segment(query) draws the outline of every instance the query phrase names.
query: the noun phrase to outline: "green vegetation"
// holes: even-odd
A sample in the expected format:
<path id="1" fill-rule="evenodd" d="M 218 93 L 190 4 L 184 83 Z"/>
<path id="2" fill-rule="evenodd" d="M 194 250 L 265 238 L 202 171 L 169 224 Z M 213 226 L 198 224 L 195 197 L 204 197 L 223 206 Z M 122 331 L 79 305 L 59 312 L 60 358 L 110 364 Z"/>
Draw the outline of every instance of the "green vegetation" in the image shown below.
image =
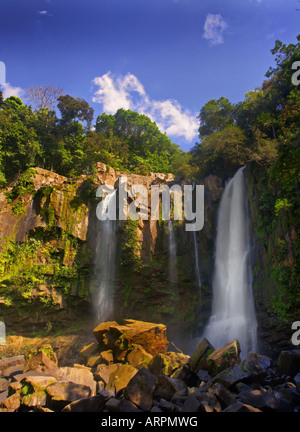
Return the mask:
<path id="1" fill-rule="evenodd" d="M 292 64 L 300 59 L 300 34 L 296 43 L 287 45 L 277 40 L 271 52 L 275 57 L 275 66 L 268 71 L 262 86 L 245 94 L 244 100 L 234 104 L 224 97 L 208 101 L 199 112 L 199 140 L 190 152 L 182 152 L 148 117 L 129 110 L 119 109 L 113 116 L 104 113 L 93 120 L 94 111 L 85 100 L 56 92 L 48 105 L 34 101 L 36 109 L 26 105 L 18 97 L 9 97 L 4 101 L 0 90 L 0 188 L 10 186 L 7 198 L 11 211 L 17 216 L 25 213 L 30 196 L 34 196 L 36 211 L 48 227 L 36 229 L 23 243 L 2 239 L 0 250 L 0 300 L 2 305 L 21 306 L 26 303 L 37 303 L 46 308 L 56 307 L 61 300 L 60 296 L 71 298 L 73 294 L 88 297 L 87 283 L 90 271 L 91 253 L 83 242 L 74 237 L 72 229 L 87 213 L 88 206 L 95 203 L 96 162 L 102 162 L 115 169 L 141 174 L 152 172 L 171 172 L 183 178 L 198 180 L 214 173 L 226 181 L 241 166 L 247 164 L 252 176 L 252 183 L 248 185 L 253 200 L 249 203 L 253 221 L 252 228 L 261 245 L 261 262 L 256 265 L 254 286 L 258 289 L 260 283 L 268 299 L 268 313 L 287 321 L 296 318 L 300 305 L 299 280 L 300 254 L 299 226 L 300 216 L 299 204 L 300 116 L 300 87 L 292 84 Z M 138 238 L 138 222 L 129 220 L 119 225 L 120 243 L 119 256 L 120 260 L 119 291 L 123 295 L 125 308 L 136 299 L 136 286 L 147 300 L 153 295 L 168 297 L 167 303 L 161 305 L 159 313 L 169 315 L 175 314 L 174 302 L 178 300 L 167 291 L 167 259 L 162 243 L 154 253 L 144 253 Z M 32 179 L 36 173 L 35 166 L 69 177 L 63 189 L 47 186 L 35 191 Z M 179 269 L 181 288 L 187 291 L 186 297 L 193 298 L 189 280 L 184 281 L 183 271 Z M 179 311 L 185 320 L 194 319 L 194 303 Z M 79 188 L 76 179 L 83 174 L 88 175 Z M 58 217 L 61 228 L 56 228 Z M 163 230 L 161 220 L 158 229 Z"/>

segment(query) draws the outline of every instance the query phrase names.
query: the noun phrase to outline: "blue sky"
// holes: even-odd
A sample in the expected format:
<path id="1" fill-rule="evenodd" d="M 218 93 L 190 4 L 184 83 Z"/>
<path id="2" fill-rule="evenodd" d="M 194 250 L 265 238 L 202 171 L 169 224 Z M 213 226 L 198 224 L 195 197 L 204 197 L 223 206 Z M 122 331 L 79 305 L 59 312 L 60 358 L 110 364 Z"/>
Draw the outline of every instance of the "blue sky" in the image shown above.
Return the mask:
<path id="1" fill-rule="evenodd" d="M 289 43 L 295 43 L 300 30 L 300 12 L 296 11 L 300 4 L 295 0 L 36 0 L 0 0 L 0 60 L 6 64 L 6 83 L 2 89 L 7 97 L 12 94 L 22 96 L 25 89 L 33 85 L 50 84 L 55 87 L 62 87 L 65 93 L 86 99 L 95 110 L 95 116 L 103 112 L 114 113 L 120 106 L 149 115 L 168 136 L 185 150 L 190 149 L 198 139 L 197 135 L 198 121 L 196 117 L 203 105 L 210 99 L 224 96 L 235 102 L 242 100 L 245 93 L 262 84 L 267 69 L 275 63 L 270 51 L 276 39 Z"/>

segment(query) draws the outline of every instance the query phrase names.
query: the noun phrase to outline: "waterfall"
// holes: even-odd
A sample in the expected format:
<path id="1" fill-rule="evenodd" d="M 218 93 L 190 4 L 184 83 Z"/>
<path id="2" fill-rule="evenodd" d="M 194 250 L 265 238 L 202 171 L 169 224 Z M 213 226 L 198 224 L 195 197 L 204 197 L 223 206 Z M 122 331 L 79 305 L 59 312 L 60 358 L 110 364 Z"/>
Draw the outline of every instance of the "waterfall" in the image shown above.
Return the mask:
<path id="1" fill-rule="evenodd" d="M 115 280 L 116 257 L 117 251 L 116 222 L 115 220 L 105 219 L 107 220 L 99 220 L 97 224 L 97 235 L 95 257 L 93 286 L 95 291 L 95 303 L 97 318 L 100 323 L 112 318 L 113 311 L 113 300 Z M 116 190 L 114 192 L 106 196 L 102 203 L 101 213 L 104 214 L 107 210 L 109 211 L 111 201 L 116 198 Z"/>
<path id="2" fill-rule="evenodd" d="M 250 247 L 249 220 L 246 189 L 244 179 L 243 168 L 240 168 L 232 179 L 227 184 L 222 195 L 218 215 L 216 245 L 215 264 L 213 280 L 213 296 L 212 315 L 203 335 L 217 348 L 223 345 L 231 339 L 238 339 L 241 346 L 241 355 L 245 356 L 249 350 L 256 350 L 256 333 L 257 325 L 252 290 L 252 275 L 250 259 Z"/>
<path id="3" fill-rule="evenodd" d="M 177 272 L 176 259 L 177 254 L 176 251 L 176 245 L 173 224 L 171 220 L 169 220 L 168 223 L 168 246 L 169 258 L 168 256 L 169 262 L 169 281 L 171 285 L 176 285 L 178 280 Z"/>
<path id="4" fill-rule="evenodd" d="M 199 262 L 198 247 L 196 235 L 196 231 L 193 231 L 193 236 L 194 254 L 194 258 L 195 262 L 194 265 L 194 269 L 195 275 L 196 285 L 199 290 L 201 290 L 201 279 L 200 275 Z"/>

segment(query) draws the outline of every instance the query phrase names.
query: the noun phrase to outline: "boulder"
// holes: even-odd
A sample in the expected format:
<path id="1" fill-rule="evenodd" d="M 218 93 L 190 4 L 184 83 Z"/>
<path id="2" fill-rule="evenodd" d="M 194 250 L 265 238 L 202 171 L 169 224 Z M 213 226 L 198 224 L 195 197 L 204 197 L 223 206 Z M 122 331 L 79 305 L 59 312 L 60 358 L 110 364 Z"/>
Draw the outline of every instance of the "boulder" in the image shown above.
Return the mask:
<path id="1" fill-rule="evenodd" d="M 300 390 L 300 372 L 294 377 L 294 381 L 299 392 Z"/>
<path id="2" fill-rule="evenodd" d="M 47 398 L 46 405 L 51 409 L 60 411 L 67 405 L 77 400 L 89 397 L 91 396 L 91 390 L 89 386 L 77 384 L 70 382 L 62 381 L 64 382 L 58 382 L 51 384 L 46 387 Z"/>
<path id="3" fill-rule="evenodd" d="M 2 401 L 0 403 L 0 412 L 13 412 L 18 410 L 20 406 L 20 394 L 18 393 L 14 393 L 14 394 L 8 397 Z"/>
<path id="4" fill-rule="evenodd" d="M 136 405 L 130 401 L 126 399 L 122 399 L 119 405 L 119 408 L 120 412 L 135 412 L 133 413 L 140 412 L 144 412 L 139 408 Z"/>
<path id="5" fill-rule="evenodd" d="M 121 365 L 121 364 L 112 363 L 108 365 L 104 364 L 102 364 L 98 365 L 95 374 L 94 372 L 94 377 L 96 381 L 103 381 L 103 383 L 107 385 L 109 381 L 110 375 L 118 369 Z"/>
<path id="6" fill-rule="evenodd" d="M 88 368 L 66 367 L 62 367 L 54 370 L 53 374 L 58 381 L 67 381 L 75 384 L 82 385 L 89 387 L 90 391 L 89 397 L 96 394 L 96 382 L 92 373 Z"/>
<path id="7" fill-rule="evenodd" d="M 196 373 L 201 369 L 207 369 L 207 363 L 206 359 L 211 353 L 215 351 L 215 349 L 209 342 L 206 338 L 203 338 L 192 355 L 190 359 L 190 365 L 193 372 Z"/>
<path id="8" fill-rule="evenodd" d="M 108 343 L 107 334 L 109 331 L 111 326 L 118 326 L 118 323 L 115 321 L 109 321 L 111 322 L 107 322 L 101 323 L 95 328 L 93 332 L 95 337 L 97 341 L 100 345 L 107 345 Z"/>
<path id="9" fill-rule="evenodd" d="M 228 388 L 238 383 L 243 381 L 248 382 L 252 381 L 259 382 L 268 374 L 272 365 L 272 361 L 269 357 L 255 353 L 256 352 L 249 352 L 245 359 L 240 363 L 226 369 L 217 374 L 213 379 L 213 383 L 219 382 L 223 384 L 227 388 Z"/>
<path id="10" fill-rule="evenodd" d="M 181 353 L 169 352 L 165 354 L 159 353 L 153 357 L 148 367 L 151 372 L 156 375 L 165 375 L 170 376 L 174 372 L 181 367 L 185 366 L 189 361 L 190 357 Z"/>
<path id="11" fill-rule="evenodd" d="M 154 397 L 157 399 L 164 399 L 170 402 L 175 393 L 186 388 L 187 387 L 185 383 L 181 380 L 177 379 L 171 379 L 171 378 L 164 375 L 159 375 L 157 378 L 156 383 L 156 387 L 154 393 Z"/>
<path id="12" fill-rule="evenodd" d="M 140 345 L 135 344 L 132 350 L 127 355 L 127 362 L 134 367 L 138 369 L 142 369 L 143 367 L 147 367 L 147 366 L 153 358 L 154 357 L 150 354 Z"/>
<path id="13" fill-rule="evenodd" d="M 112 349 L 117 360 L 122 360 L 125 358 L 126 352 L 133 349 L 135 345 L 140 345 L 149 353 L 155 356 L 158 352 L 167 353 L 168 341 L 166 335 L 166 326 L 162 324 L 157 324 L 133 320 L 124 320 L 123 325 L 120 325 L 114 321 L 99 324 L 94 330 L 94 334 L 97 340 L 100 345 L 105 345 L 108 349 Z"/>
<path id="14" fill-rule="evenodd" d="M 57 358 L 55 354 L 51 345 L 44 345 L 39 348 L 30 350 L 27 354 L 26 357 L 24 369 L 23 371 L 24 373 L 30 370 L 40 370 L 53 369 L 57 367 Z"/>
<path id="15" fill-rule="evenodd" d="M 189 364 L 185 364 L 185 365 L 176 370 L 172 373 L 171 378 L 174 379 L 179 379 L 185 382 L 188 387 L 195 387 L 199 386 L 201 381 L 199 377 L 192 371 L 190 366 Z"/>
<path id="16" fill-rule="evenodd" d="M 209 389 L 209 393 L 214 394 L 217 398 L 217 399 L 220 403 L 223 409 L 228 406 L 232 404 L 236 401 L 236 396 L 227 389 L 220 383 L 216 383 Z"/>
<path id="17" fill-rule="evenodd" d="M 249 405 L 241 403 L 242 402 L 235 402 L 235 403 L 229 406 L 222 411 L 225 412 L 260 412 L 262 411 L 258 409 Z"/>
<path id="18" fill-rule="evenodd" d="M 287 375 L 294 377 L 300 370 L 300 349 L 295 349 L 291 350 L 287 350 L 281 351 L 281 352 L 278 359 L 278 363 L 277 365 L 279 369 Z"/>
<path id="19" fill-rule="evenodd" d="M 196 395 L 189 395 L 186 399 L 181 410 L 181 412 L 198 412 L 200 408 L 201 404 Z"/>
<path id="20" fill-rule="evenodd" d="M 75 401 L 68 405 L 63 408 L 62 412 L 101 412 L 105 404 L 106 400 L 101 394 L 95 396 L 82 399 Z"/>
<path id="21" fill-rule="evenodd" d="M 129 382 L 126 387 L 124 391 L 124 397 L 129 400 L 142 409 L 146 411 L 150 411 L 152 404 L 152 400 L 156 382 L 156 376 L 144 368 L 138 371 Z"/>
<path id="22" fill-rule="evenodd" d="M 113 397 L 108 400 L 105 405 L 105 410 L 107 410 L 111 412 L 120 412 L 120 405 L 121 401 L 118 399 Z"/>
<path id="23" fill-rule="evenodd" d="M 250 376 L 251 376 L 249 372 L 247 372 L 242 369 L 240 364 L 236 365 L 222 371 L 215 376 L 212 381 L 214 383 L 212 384 L 220 382 L 222 384 L 227 388 L 229 388 L 233 386 L 244 379 L 246 379 Z"/>
<path id="24" fill-rule="evenodd" d="M 6 391 L 7 390 L 9 385 L 9 381 L 8 380 L 4 378 L 0 378 L 0 392 Z"/>
<path id="25" fill-rule="evenodd" d="M 105 350 L 107 351 L 102 351 L 100 355 L 101 363 L 108 364 L 113 363 L 114 359 L 113 352 L 112 350 Z"/>
<path id="26" fill-rule="evenodd" d="M 222 347 L 212 352 L 206 359 L 208 365 L 208 369 L 211 375 L 214 376 L 220 372 L 236 364 L 240 363 L 240 345 L 237 339 L 228 342 Z"/>
<path id="27" fill-rule="evenodd" d="M 81 362 L 86 364 L 91 357 L 94 356 L 100 355 L 101 349 L 98 343 L 94 342 L 84 347 L 80 350 L 79 357 Z"/>
<path id="28" fill-rule="evenodd" d="M 25 358 L 24 355 L 19 355 L 15 356 L 9 357 L 4 357 L 1 359 L 0 360 L 0 375 L 3 375 L 4 371 L 9 368 L 12 367 L 18 367 L 18 370 L 23 370 L 25 362 Z"/>
<path id="29" fill-rule="evenodd" d="M 254 379 L 257 380 L 262 378 L 265 377 L 268 371 L 272 366 L 272 359 L 266 356 L 258 354 L 258 353 L 250 351 L 247 355 L 245 359 L 241 362 L 241 369 Z"/>
<path id="30" fill-rule="evenodd" d="M 256 408 L 262 409 L 266 409 L 276 410 L 278 407 L 278 403 L 277 399 L 272 391 L 260 390 L 250 390 L 252 391 L 247 392 L 249 391 L 239 393 L 239 398 L 241 402 L 247 405 L 250 405 Z"/>
<path id="31" fill-rule="evenodd" d="M 201 403 L 202 411 L 209 412 L 220 412 L 221 410 L 221 406 L 215 395 L 207 392 L 200 392 L 196 394 L 197 400 Z"/>
<path id="32" fill-rule="evenodd" d="M 116 391 L 117 392 L 123 389 L 127 386 L 129 382 L 132 378 L 138 371 L 137 369 L 130 365 L 121 365 L 116 371 L 111 373 L 109 379 L 109 381 L 106 387 L 107 389 L 111 389 Z"/>

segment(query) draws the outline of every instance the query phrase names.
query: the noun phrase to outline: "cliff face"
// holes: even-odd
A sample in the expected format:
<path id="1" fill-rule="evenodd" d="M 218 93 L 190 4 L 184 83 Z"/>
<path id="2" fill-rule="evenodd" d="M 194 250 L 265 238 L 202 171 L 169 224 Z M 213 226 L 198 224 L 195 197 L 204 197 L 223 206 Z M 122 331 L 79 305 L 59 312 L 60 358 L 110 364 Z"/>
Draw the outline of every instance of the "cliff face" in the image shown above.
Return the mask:
<path id="1" fill-rule="evenodd" d="M 294 284 L 297 279 L 296 273 L 297 251 L 297 234 L 292 220 L 287 209 L 281 209 L 277 215 L 274 210 L 275 199 L 278 193 L 273 186 L 269 184 L 263 171 L 256 166 L 248 165 L 246 171 L 246 181 L 248 189 L 250 218 L 253 243 L 252 261 L 253 275 L 253 290 L 258 323 L 258 335 L 262 351 L 275 358 L 281 349 L 292 349 L 291 338 L 292 332 L 291 328 L 292 322 L 297 320 L 297 310 L 296 306 L 298 299 L 298 284 Z"/>
<path id="2" fill-rule="evenodd" d="M 96 217 L 96 188 L 104 184 L 113 186 L 117 188 L 120 176 L 126 176 L 128 188 L 135 184 L 144 185 L 150 193 L 151 185 L 191 184 L 187 181 L 175 181 L 173 176 L 156 173 L 145 176 L 118 172 L 98 162 L 98 172 L 92 176 L 82 176 L 75 181 L 40 168 L 27 170 L 9 189 L 0 191 L 0 314 L 4 321 L 16 325 L 22 322 L 23 329 L 44 327 L 52 328 L 59 319 L 71 319 L 73 314 L 92 313 L 90 304 L 93 300 L 90 290 L 97 239 L 96 233 L 99 222 Z M 117 226 L 118 250 L 114 299 L 116 319 L 131 317 L 137 319 L 161 321 L 169 325 L 175 332 L 180 328 L 182 333 L 189 331 L 200 321 L 209 315 L 211 294 L 210 281 L 213 254 L 216 205 L 222 191 L 221 181 L 215 176 L 210 176 L 201 183 L 205 185 L 205 227 L 196 234 L 202 288 L 200 292 L 195 283 L 195 245 L 192 233 L 185 231 L 184 221 L 175 221 L 173 225 L 177 256 L 175 265 L 177 281 L 175 285 L 169 281 L 168 222 L 161 220 L 118 221 Z"/>

